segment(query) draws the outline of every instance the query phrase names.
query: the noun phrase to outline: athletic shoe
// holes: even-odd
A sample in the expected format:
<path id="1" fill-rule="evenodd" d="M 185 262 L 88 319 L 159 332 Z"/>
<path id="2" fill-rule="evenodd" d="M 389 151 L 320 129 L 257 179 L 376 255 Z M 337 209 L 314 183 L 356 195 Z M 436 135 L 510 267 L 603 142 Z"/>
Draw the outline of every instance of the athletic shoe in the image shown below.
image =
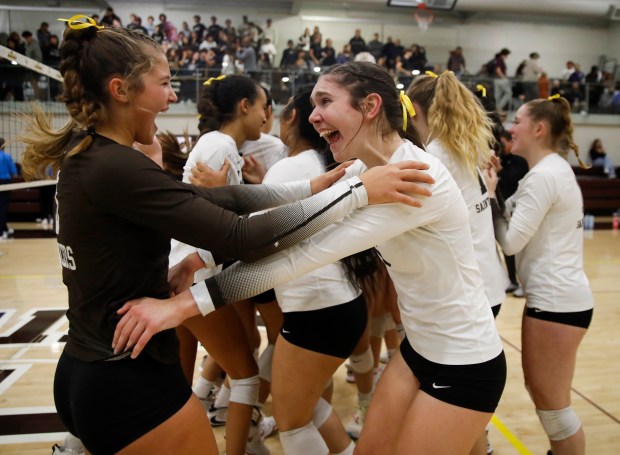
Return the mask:
<path id="1" fill-rule="evenodd" d="M 208 417 L 211 423 L 211 427 L 220 427 L 226 425 L 227 417 L 227 407 L 223 407 L 217 408 L 213 405 L 211 405 L 207 412 Z"/>
<path id="2" fill-rule="evenodd" d="M 262 417 L 259 421 L 258 426 L 259 430 L 259 434 L 262 440 L 265 440 L 266 438 L 275 434 L 277 430 L 277 425 L 274 417 L 270 416 L 266 416 L 262 413 Z"/>
<path id="3" fill-rule="evenodd" d="M 202 398 L 198 397 L 202 406 L 204 410 L 208 413 L 209 411 L 213 406 L 216 397 L 219 390 L 219 387 L 214 387 L 208 394 L 206 398 Z"/>
<path id="4" fill-rule="evenodd" d="M 349 364 L 345 364 L 346 369 L 347 367 L 346 376 L 346 382 L 351 383 L 353 383 L 352 384 L 356 382 L 354 374 L 352 369 L 351 369 Z"/>
<path id="5" fill-rule="evenodd" d="M 269 455 L 271 451 L 266 447 L 260 434 L 260 424 L 263 419 L 262 413 L 258 408 L 254 408 L 252 416 L 252 421 L 250 427 L 247 444 L 246 445 L 246 454 L 251 455 Z"/>
<path id="6" fill-rule="evenodd" d="M 368 403 L 360 403 L 355 411 L 354 411 L 350 420 L 345 426 L 345 430 L 351 438 L 355 440 L 359 439 L 360 434 L 362 430 L 368 409 Z"/>
<path id="7" fill-rule="evenodd" d="M 521 286 L 520 286 L 513 292 L 513 296 L 519 298 L 525 297 L 524 296 L 524 292 Z"/>
<path id="8" fill-rule="evenodd" d="M 83 455 L 85 454 L 84 450 L 77 450 L 66 448 L 57 444 L 55 444 L 52 448 L 52 455 Z"/>
<path id="9" fill-rule="evenodd" d="M 511 293 L 515 291 L 515 290 L 519 288 L 519 284 L 517 283 L 512 283 L 506 288 L 505 292 L 507 293 Z"/>

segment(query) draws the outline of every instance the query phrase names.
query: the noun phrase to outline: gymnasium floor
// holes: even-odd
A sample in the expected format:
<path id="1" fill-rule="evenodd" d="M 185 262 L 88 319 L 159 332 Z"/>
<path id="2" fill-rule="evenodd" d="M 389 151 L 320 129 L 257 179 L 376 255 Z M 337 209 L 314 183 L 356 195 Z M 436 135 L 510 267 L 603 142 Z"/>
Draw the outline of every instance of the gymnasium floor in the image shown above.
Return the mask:
<path id="1" fill-rule="evenodd" d="M 63 441 L 65 434 L 55 412 L 52 394 L 52 384 L 56 361 L 62 349 L 67 327 L 64 311 L 66 307 L 66 291 L 61 280 L 56 244 L 54 238 L 0 239 L 0 454 L 48 455 L 52 444 Z M 587 454 L 592 455 L 620 454 L 620 234 L 609 229 L 585 232 L 585 268 L 595 295 L 596 305 L 592 325 L 580 349 L 573 391 L 573 406 L 583 422 L 587 440 Z M 523 385 L 520 361 L 520 325 L 523 300 L 508 296 L 496 321 L 504 342 L 509 374 L 503 398 L 490 426 L 489 435 L 496 455 L 523 454 L 546 454 L 548 444 Z M 340 367 L 335 379 L 334 406 L 345 422 L 354 408 L 356 393 L 354 385 L 346 383 L 344 367 Z M 276 435 L 266 441 L 273 455 L 283 454 Z M 215 429 L 221 452 L 224 448 L 223 428 Z M 37 225 L 14 227 L 37 230 Z"/>

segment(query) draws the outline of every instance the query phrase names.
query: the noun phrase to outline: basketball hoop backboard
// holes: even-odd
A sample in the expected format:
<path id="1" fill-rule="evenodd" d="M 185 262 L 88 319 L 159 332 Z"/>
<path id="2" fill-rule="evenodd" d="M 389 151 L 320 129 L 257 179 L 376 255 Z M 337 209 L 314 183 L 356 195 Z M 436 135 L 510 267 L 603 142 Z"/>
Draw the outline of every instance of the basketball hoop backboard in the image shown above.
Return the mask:
<path id="1" fill-rule="evenodd" d="M 402 7 L 417 8 L 420 4 L 424 4 L 427 10 L 444 11 L 449 11 L 455 8 L 457 0 L 422 0 L 424 1 L 416 0 L 388 0 L 386 4 L 390 7 Z"/>
<path id="2" fill-rule="evenodd" d="M 432 22 L 434 17 L 433 13 L 424 3 L 420 3 L 414 11 L 414 17 L 421 31 L 426 31 Z"/>

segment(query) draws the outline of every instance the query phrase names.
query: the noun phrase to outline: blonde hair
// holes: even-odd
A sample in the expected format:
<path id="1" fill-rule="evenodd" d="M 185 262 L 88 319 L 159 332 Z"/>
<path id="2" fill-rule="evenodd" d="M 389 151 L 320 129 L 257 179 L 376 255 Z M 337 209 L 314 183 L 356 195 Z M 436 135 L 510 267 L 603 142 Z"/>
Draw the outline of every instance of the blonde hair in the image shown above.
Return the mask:
<path id="1" fill-rule="evenodd" d="M 116 75 L 125 79 L 129 93 L 143 89 L 141 75 L 151 70 L 161 49 L 157 43 L 142 33 L 126 29 L 107 29 L 99 30 L 95 27 L 79 29 L 66 28 L 61 53 L 60 72 L 63 77 L 63 99 L 71 118 L 62 128 L 55 130 L 51 125 L 50 120 L 39 106 L 35 107 L 32 115 L 24 117 L 26 126 L 19 139 L 27 145 L 21 159 L 23 175 L 28 179 L 47 178 L 50 165 L 56 173 L 62 160 L 83 152 L 92 144 L 95 127 L 99 122 L 106 119 L 106 106 L 110 97 L 106 85 L 110 78 Z M 72 135 L 81 130 L 87 130 L 88 134 L 71 150 L 66 150 Z"/>
<path id="2" fill-rule="evenodd" d="M 437 77 L 429 76 L 417 76 L 406 91 L 411 100 L 420 106 L 427 118 L 430 138 L 438 140 L 446 150 L 466 165 L 473 175 L 477 175 L 477 166 L 483 166 L 490 161 L 491 151 L 490 145 L 494 140 L 492 132 L 492 123 L 475 95 L 457 79 L 453 73 L 448 71 Z"/>

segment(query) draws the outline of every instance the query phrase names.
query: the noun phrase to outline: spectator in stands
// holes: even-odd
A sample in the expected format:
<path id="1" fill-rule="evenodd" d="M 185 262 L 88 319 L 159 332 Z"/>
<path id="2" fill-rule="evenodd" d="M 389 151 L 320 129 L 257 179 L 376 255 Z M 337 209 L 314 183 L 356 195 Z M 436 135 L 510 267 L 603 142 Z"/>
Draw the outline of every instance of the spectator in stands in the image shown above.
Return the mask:
<path id="1" fill-rule="evenodd" d="M 42 22 L 39 29 L 36 32 L 36 37 L 39 43 L 40 47 L 43 53 L 48 45 L 49 47 L 50 38 L 51 34 L 49 30 L 49 24 L 46 22 Z"/>
<path id="2" fill-rule="evenodd" d="M 322 43 L 322 33 L 321 33 L 318 25 L 315 25 L 313 29 L 313 32 L 311 36 L 311 42 L 316 37 L 318 37 L 318 42 L 321 43 Z"/>
<path id="3" fill-rule="evenodd" d="M 240 48 L 236 51 L 236 57 L 243 65 L 245 72 L 251 75 L 257 71 L 257 56 L 255 51 L 252 45 L 252 39 L 250 36 L 246 36 L 246 37 L 242 39 Z"/>
<path id="4" fill-rule="evenodd" d="M 321 62 L 322 47 L 321 44 L 321 35 L 313 35 L 311 44 L 310 49 L 308 53 L 309 57 L 315 66 L 320 66 Z"/>
<path id="5" fill-rule="evenodd" d="M 142 20 L 140 16 L 134 15 L 133 16 L 131 21 L 127 26 L 127 28 L 140 31 L 145 34 L 149 36 L 149 33 L 147 29 L 142 25 Z"/>
<path id="6" fill-rule="evenodd" d="M 30 58 L 39 62 L 43 62 L 43 55 L 39 44 L 30 31 L 26 30 L 21 34 L 25 42 L 25 55 Z M 39 73 L 32 71 L 28 71 L 28 81 L 31 85 L 36 99 L 44 99 L 43 93 L 39 86 Z"/>
<path id="7" fill-rule="evenodd" d="M 23 83 L 25 75 L 25 69 L 19 65 L 9 65 L 3 66 L 2 75 L 0 79 L 1 88 L 0 93 L 0 100 L 5 101 L 24 101 L 24 96 Z M 12 51 L 19 52 L 18 47 L 18 41 L 16 41 L 12 34 L 7 38 L 6 47 Z"/>
<path id="8" fill-rule="evenodd" d="M 166 14 L 161 13 L 159 16 L 160 23 L 159 26 L 160 30 L 163 34 L 168 42 L 173 42 L 177 40 L 177 30 L 175 26 L 171 22 L 167 20 Z"/>
<path id="9" fill-rule="evenodd" d="M 562 96 L 566 98 L 566 99 L 572 107 L 574 112 L 580 112 L 585 111 L 586 106 L 585 99 L 585 94 L 579 82 L 574 81 L 563 91 Z"/>
<path id="10" fill-rule="evenodd" d="M 181 28 L 181 32 L 183 32 L 185 36 L 191 36 L 191 30 L 187 21 L 183 21 L 182 24 Z"/>
<path id="11" fill-rule="evenodd" d="M 260 38 L 262 42 L 266 39 L 269 39 L 271 44 L 275 47 L 278 40 L 278 34 L 277 30 L 273 26 L 273 22 L 271 18 L 266 19 L 266 24 L 262 31 Z M 272 64 L 274 61 L 272 58 Z"/>
<path id="12" fill-rule="evenodd" d="M 113 27 L 114 23 L 114 21 L 117 21 L 122 27 L 122 22 L 119 16 L 116 15 L 113 8 L 112 7 L 108 7 L 105 11 L 103 16 L 101 19 L 100 24 L 103 25 L 107 27 Z"/>
<path id="13" fill-rule="evenodd" d="M 540 56 L 536 51 L 529 54 L 529 58 L 525 60 L 521 75 L 522 79 L 525 99 L 526 102 L 540 97 L 537 83 L 539 77 L 543 71 L 542 67 L 538 63 Z"/>
<path id="14" fill-rule="evenodd" d="M 10 154 L 5 152 L 5 142 L 4 138 L 0 137 L 0 185 L 10 183 L 11 179 L 17 175 L 17 171 L 16 166 Z M 13 229 L 10 229 L 6 223 L 10 200 L 10 191 L 0 191 L 0 231 L 2 239 L 7 239 L 8 237 L 13 235 Z"/>
<path id="15" fill-rule="evenodd" d="M 368 52 L 373 55 L 373 56 L 377 62 L 383 54 L 383 50 L 384 44 L 380 39 L 379 33 L 375 32 L 371 41 L 369 41 L 367 46 Z"/>
<path id="16" fill-rule="evenodd" d="M 232 26 L 232 22 L 230 18 L 225 20 L 225 25 L 224 30 L 226 33 L 228 37 L 230 42 L 234 42 L 237 36 L 237 32 L 235 28 L 235 27 Z"/>
<path id="17" fill-rule="evenodd" d="M 590 111 L 594 108 L 598 107 L 605 88 L 603 82 L 603 76 L 597 65 L 592 66 L 590 71 L 585 77 L 586 89 L 588 93 L 588 104 Z"/>
<path id="18" fill-rule="evenodd" d="M 340 64 L 348 62 L 353 60 L 353 55 L 351 51 L 351 45 L 349 44 L 344 44 L 342 50 L 338 55 L 336 59 L 336 63 Z"/>
<path id="19" fill-rule="evenodd" d="M 336 63 L 336 52 L 333 46 L 332 39 L 328 38 L 325 43 L 325 47 L 322 49 L 321 54 L 322 58 L 321 59 L 321 66 L 330 66 Z"/>
<path id="20" fill-rule="evenodd" d="M 215 42 L 215 37 L 209 33 L 205 35 L 205 39 L 201 42 L 199 46 L 199 50 L 217 49 L 218 45 L 216 41 Z"/>
<path id="21" fill-rule="evenodd" d="M 352 54 L 355 55 L 361 52 L 366 50 L 366 43 L 361 34 L 361 29 L 356 29 L 353 36 L 349 42 Z"/>
<path id="22" fill-rule="evenodd" d="M 580 64 L 576 63 L 574 65 L 574 71 L 572 72 L 568 78 L 568 82 L 576 82 L 581 84 L 584 80 L 585 79 L 585 75 L 582 70 L 581 72 L 581 68 Z"/>
<path id="23" fill-rule="evenodd" d="M 147 23 L 143 25 L 147 31 L 147 35 L 152 37 L 155 32 L 154 16 L 150 15 L 147 17 Z"/>
<path id="24" fill-rule="evenodd" d="M 261 41 L 260 51 L 261 59 L 267 65 L 266 68 L 273 68 L 273 67 L 277 53 L 277 50 L 275 46 L 268 37 L 264 37 Z"/>
<path id="25" fill-rule="evenodd" d="M 383 48 L 383 52 L 382 53 L 386 60 L 385 61 L 386 68 L 391 72 L 395 72 L 397 57 L 402 56 L 404 52 L 404 48 L 400 44 L 400 40 L 393 41 L 391 36 L 388 36 L 387 40 Z"/>
<path id="26" fill-rule="evenodd" d="M 448 61 L 446 66 L 447 70 L 452 71 L 460 81 L 461 76 L 466 70 L 466 63 L 461 46 L 457 46 L 454 50 L 450 51 Z"/>
<path id="27" fill-rule="evenodd" d="M 563 68 L 562 75 L 562 79 L 566 81 L 568 80 L 571 75 L 575 70 L 575 65 L 573 61 L 570 60 L 566 62 L 566 66 L 564 70 Z"/>
<path id="28" fill-rule="evenodd" d="M 548 98 L 549 94 L 550 86 L 550 82 L 546 72 L 543 71 L 537 81 L 538 96 L 541 98 Z"/>
<path id="29" fill-rule="evenodd" d="M 288 39 L 287 44 L 287 48 L 283 52 L 280 64 L 280 68 L 284 69 L 292 67 L 294 65 L 297 58 L 297 54 L 293 40 Z"/>
<path id="30" fill-rule="evenodd" d="M 493 61 L 493 66 L 490 70 L 490 75 L 492 75 L 494 84 L 494 94 L 497 104 L 497 108 L 500 112 L 505 110 L 510 107 L 512 96 L 512 89 L 511 82 L 507 75 L 506 60 L 510 54 L 510 50 L 504 47 L 500 52 L 495 55 L 495 59 Z"/>
<path id="31" fill-rule="evenodd" d="M 427 69 L 427 65 L 428 61 L 427 61 L 425 48 L 417 44 L 413 44 L 411 48 L 412 53 L 410 58 L 412 69 L 420 71 L 421 74 Z"/>
<path id="32" fill-rule="evenodd" d="M 211 35 L 216 39 L 217 39 L 222 28 L 217 22 L 217 17 L 215 16 L 211 16 L 211 24 L 208 28 L 208 32 L 207 33 Z"/>
<path id="33" fill-rule="evenodd" d="M 194 24 L 191 29 L 195 32 L 196 32 L 197 39 L 201 42 L 205 39 L 205 32 L 207 28 L 206 27 L 201 21 L 201 16 L 199 15 L 195 15 L 193 16 Z M 219 35 L 219 34 L 214 36 L 216 40 Z"/>
<path id="34" fill-rule="evenodd" d="M 603 167 L 605 174 L 610 178 L 616 178 L 616 173 L 615 168 L 604 148 L 601 140 L 597 138 L 593 142 L 590 148 L 589 153 L 590 158 L 592 166 L 599 166 Z"/>
<path id="35" fill-rule="evenodd" d="M 59 43 L 59 39 L 57 35 L 53 34 L 50 37 L 48 46 L 43 51 L 43 63 L 48 66 L 58 69 L 61 58 L 60 56 Z M 50 100 L 56 100 L 62 92 L 62 87 L 61 82 L 51 78 L 49 78 L 49 84 Z"/>
<path id="36" fill-rule="evenodd" d="M 297 49 L 300 49 L 309 52 L 310 48 L 311 40 L 311 35 L 310 28 L 306 27 L 302 35 L 299 36 L 296 46 Z"/>

